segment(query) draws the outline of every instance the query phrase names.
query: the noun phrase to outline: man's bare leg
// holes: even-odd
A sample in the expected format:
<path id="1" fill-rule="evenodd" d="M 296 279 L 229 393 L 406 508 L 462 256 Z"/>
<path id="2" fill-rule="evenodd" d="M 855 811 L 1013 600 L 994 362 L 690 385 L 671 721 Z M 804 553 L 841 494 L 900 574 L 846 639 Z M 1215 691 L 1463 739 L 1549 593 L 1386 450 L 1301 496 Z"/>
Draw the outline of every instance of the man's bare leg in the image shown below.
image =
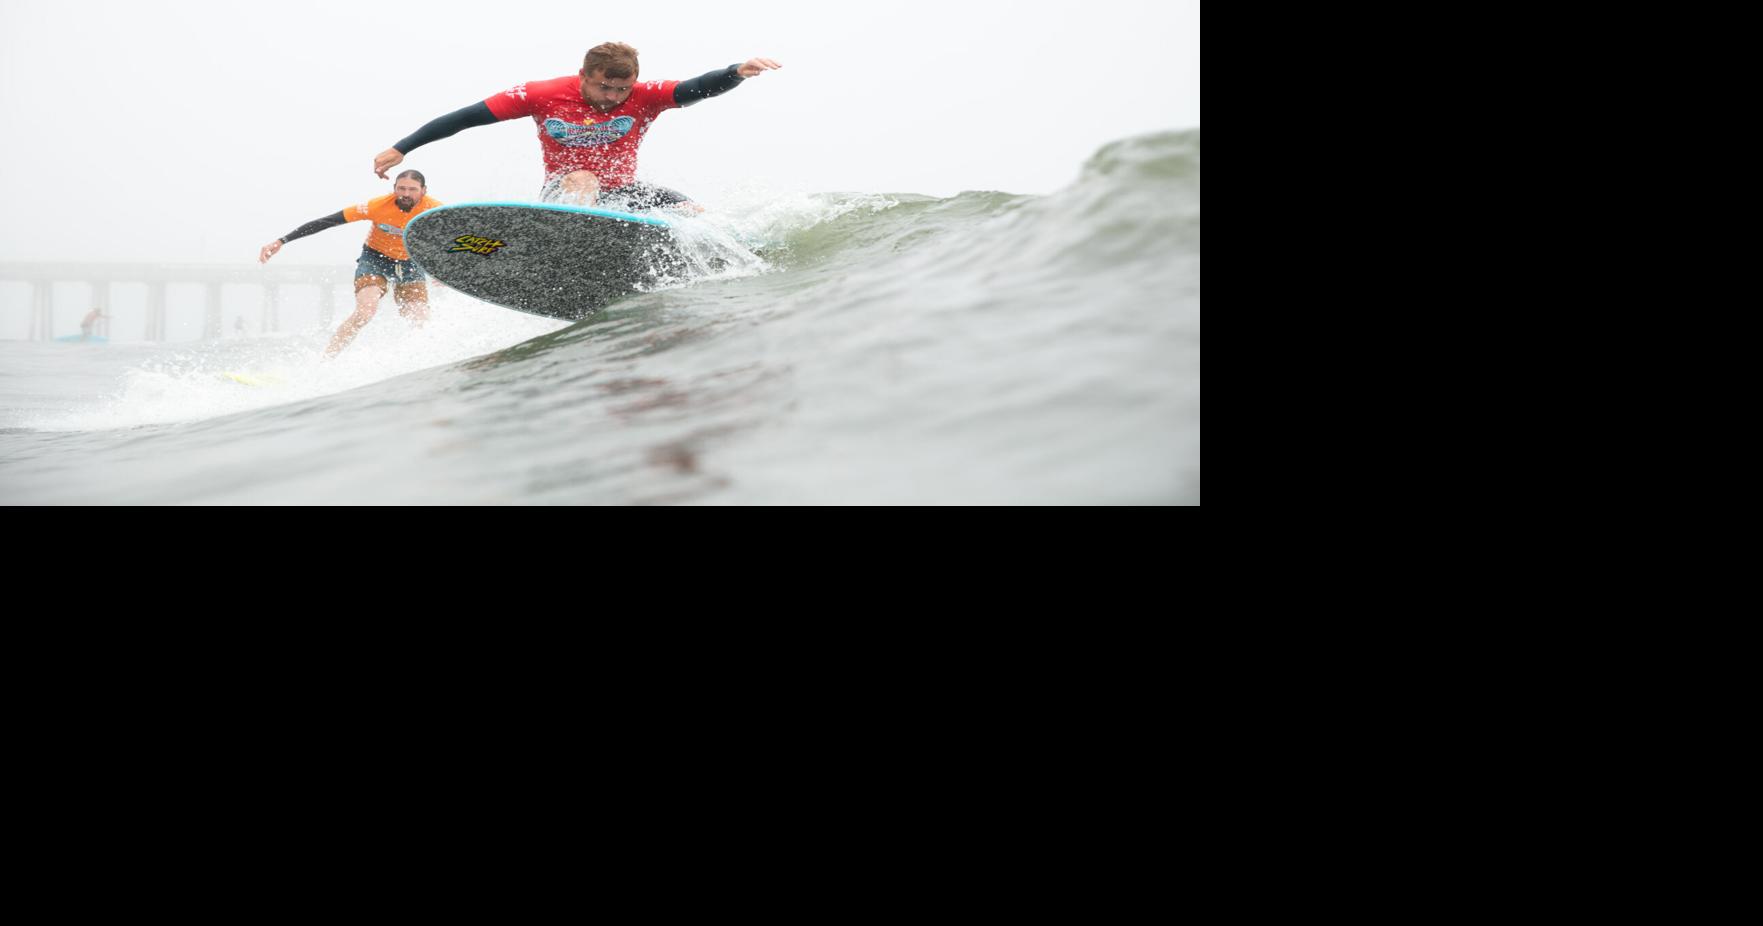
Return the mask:
<path id="1" fill-rule="evenodd" d="M 364 326 L 372 320 L 385 293 L 385 280 L 380 277 L 365 276 L 356 278 L 356 308 L 335 334 L 325 352 L 326 359 L 334 357 L 350 344 Z"/>
<path id="2" fill-rule="evenodd" d="M 429 309 L 426 284 L 418 282 L 400 284 L 396 287 L 395 296 L 400 315 L 417 327 L 422 327 L 429 318 Z"/>

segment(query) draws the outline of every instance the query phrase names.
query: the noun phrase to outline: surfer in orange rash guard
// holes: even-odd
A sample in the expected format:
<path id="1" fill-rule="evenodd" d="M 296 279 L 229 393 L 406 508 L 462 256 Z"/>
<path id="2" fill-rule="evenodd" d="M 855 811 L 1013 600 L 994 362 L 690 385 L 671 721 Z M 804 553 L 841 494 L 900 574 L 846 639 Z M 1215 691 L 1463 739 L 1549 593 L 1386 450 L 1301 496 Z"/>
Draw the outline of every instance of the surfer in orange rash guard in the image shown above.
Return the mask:
<path id="1" fill-rule="evenodd" d="M 374 316 L 389 285 L 396 280 L 394 295 L 400 315 L 419 326 L 429 318 L 426 275 L 410 257 L 404 243 L 404 228 L 414 216 L 442 204 L 426 195 L 426 180 L 419 171 L 407 170 L 397 175 L 392 193 L 321 217 L 265 245 L 260 251 L 260 264 L 269 261 L 286 243 L 349 222 L 366 220 L 373 224 L 358 260 L 355 278 L 356 307 L 349 319 L 342 323 L 326 350 L 326 358 L 336 356 Z"/>
<path id="2" fill-rule="evenodd" d="M 416 147 L 451 136 L 464 129 L 529 116 L 536 124 L 547 176 L 540 200 L 585 205 L 599 204 L 628 211 L 689 203 L 688 198 L 676 191 L 635 181 L 638 148 L 656 117 L 666 110 L 687 106 L 727 92 L 746 80 L 783 66 L 770 58 L 756 58 L 687 80 L 639 82 L 638 50 L 624 43 L 605 43 L 590 49 L 578 74 L 522 84 L 428 123 L 374 158 L 374 172 L 382 178 Z"/>

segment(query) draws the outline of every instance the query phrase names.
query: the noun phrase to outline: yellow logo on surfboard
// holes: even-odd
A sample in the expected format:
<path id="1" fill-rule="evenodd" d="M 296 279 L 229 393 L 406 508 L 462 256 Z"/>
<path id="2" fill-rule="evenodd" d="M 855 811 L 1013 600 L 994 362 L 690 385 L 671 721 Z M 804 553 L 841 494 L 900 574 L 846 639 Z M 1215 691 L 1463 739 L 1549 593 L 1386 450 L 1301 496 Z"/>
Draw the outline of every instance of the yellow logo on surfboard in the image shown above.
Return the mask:
<path id="1" fill-rule="evenodd" d="M 454 239 L 454 246 L 450 248 L 448 252 L 469 252 L 484 255 L 492 255 L 505 246 L 505 242 L 498 239 L 467 235 L 463 235 Z"/>

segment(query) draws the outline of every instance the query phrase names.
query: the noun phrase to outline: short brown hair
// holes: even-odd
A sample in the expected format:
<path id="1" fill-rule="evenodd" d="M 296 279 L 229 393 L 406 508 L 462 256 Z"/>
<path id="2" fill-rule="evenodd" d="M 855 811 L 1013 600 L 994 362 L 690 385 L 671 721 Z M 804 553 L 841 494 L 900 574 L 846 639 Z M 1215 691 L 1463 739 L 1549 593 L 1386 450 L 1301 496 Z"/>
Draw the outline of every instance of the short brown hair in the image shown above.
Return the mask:
<path id="1" fill-rule="evenodd" d="M 605 77 L 616 79 L 633 79 L 639 74 L 638 53 L 637 49 L 625 43 L 604 43 L 590 49 L 584 58 L 583 71 L 584 75 L 591 75 L 597 72 L 603 73 Z"/>

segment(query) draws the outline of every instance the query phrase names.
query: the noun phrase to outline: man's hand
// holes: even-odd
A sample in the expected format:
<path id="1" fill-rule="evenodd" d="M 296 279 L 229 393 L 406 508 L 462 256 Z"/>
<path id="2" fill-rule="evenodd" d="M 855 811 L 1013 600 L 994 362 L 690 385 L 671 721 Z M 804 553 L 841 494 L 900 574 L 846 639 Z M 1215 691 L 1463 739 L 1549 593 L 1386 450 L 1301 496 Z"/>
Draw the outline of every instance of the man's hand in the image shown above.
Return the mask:
<path id="1" fill-rule="evenodd" d="M 277 239 L 265 245 L 260 251 L 260 255 L 259 259 L 260 263 L 265 263 L 279 251 L 284 243 L 281 239 Z"/>
<path id="2" fill-rule="evenodd" d="M 377 176 L 383 179 L 387 179 L 387 171 L 401 163 L 404 158 L 404 154 L 395 149 L 388 149 L 376 156 L 374 162 L 374 170 Z"/>
<path id="3" fill-rule="evenodd" d="M 738 67 L 737 73 L 743 78 L 751 78 L 757 76 L 767 70 L 781 69 L 782 65 L 773 59 L 765 58 L 753 58 Z"/>

